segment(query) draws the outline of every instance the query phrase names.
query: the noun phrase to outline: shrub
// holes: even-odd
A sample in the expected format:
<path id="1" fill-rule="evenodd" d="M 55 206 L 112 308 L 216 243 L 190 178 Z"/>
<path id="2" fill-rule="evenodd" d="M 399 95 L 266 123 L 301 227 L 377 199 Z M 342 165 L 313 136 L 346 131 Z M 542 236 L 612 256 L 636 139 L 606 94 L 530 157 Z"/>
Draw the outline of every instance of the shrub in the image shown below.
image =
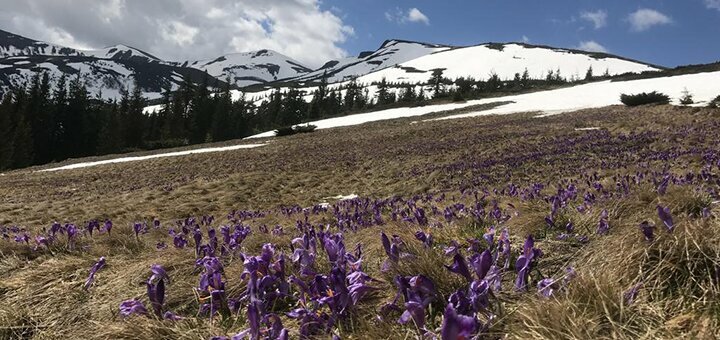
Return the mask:
<path id="1" fill-rule="evenodd" d="M 685 88 L 682 93 L 682 97 L 680 99 L 680 104 L 684 106 L 690 105 L 694 103 L 693 96 L 689 91 Z"/>
<path id="2" fill-rule="evenodd" d="M 310 124 L 300 125 L 293 127 L 291 126 L 278 128 L 275 132 L 275 136 L 286 136 L 293 135 L 299 133 L 307 133 L 314 132 L 317 126 Z"/>
<path id="3" fill-rule="evenodd" d="M 719 95 L 708 104 L 708 107 L 713 108 L 720 108 L 720 95 Z"/>
<path id="4" fill-rule="evenodd" d="M 287 127 L 282 127 L 275 130 L 275 135 L 278 136 L 287 136 L 291 135 L 296 134 L 296 132 L 291 125 Z"/>
<path id="5" fill-rule="evenodd" d="M 620 98 L 621 102 L 627 106 L 637 106 L 651 104 L 667 104 L 671 101 L 668 95 L 655 91 L 648 93 L 641 93 L 633 95 L 622 94 Z"/>
<path id="6" fill-rule="evenodd" d="M 305 125 L 299 125 L 294 127 L 293 129 L 295 132 L 296 133 L 309 133 L 314 132 L 317 127 L 317 126 L 311 124 L 307 124 Z"/>

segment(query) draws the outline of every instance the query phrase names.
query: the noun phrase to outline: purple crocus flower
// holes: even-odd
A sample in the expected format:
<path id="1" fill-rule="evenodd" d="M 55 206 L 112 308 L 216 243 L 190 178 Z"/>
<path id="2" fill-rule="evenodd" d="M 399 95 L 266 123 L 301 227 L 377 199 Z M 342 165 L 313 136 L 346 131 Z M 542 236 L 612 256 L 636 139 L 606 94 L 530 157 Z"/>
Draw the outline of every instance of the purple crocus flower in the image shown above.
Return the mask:
<path id="1" fill-rule="evenodd" d="M 109 235 L 113 226 L 113 224 L 111 220 L 107 219 L 104 224 L 105 231 L 106 231 Z"/>
<path id="2" fill-rule="evenodd" d="M 483 280 L 490 269 L 492 265 L 492 255 L 490 250 L 486 250 L 482 253 L 473 255 L 470 259 L 470 263 L 474 270 L 479 280 Z"/>
<path id="3" fill-rule="evenodd" d="M 624 300 L 627 305 L 631 305 L 634 301 L 640 289 L 643 285 L 641 281 L 635 285 L 625 292 L 623 294 Z"/>
<path id="4" fill-rule="evenodd" d="M 68 240 L 68 244 L 70 249 L 73 249 L 75 244 L 75 240 L 78 234 L 78 230 L 76 226 L 73 224 L 69 224 L 66 231 L 67 233 Z"/>
<path id="5" fill-rule="evenodd" d="M 398 321 L 399 323 L 403 325 L 407 323 L 411 320 L 413 321 L 417 329 L 423 329 L 425 325 L 425 319 L 426 317 L 425 312 L 425 308 L 420 302 L 410 301 L 405 304 L 405 310 Z"/>
<path id="6" fill-rule="evenodd" d="M 399 257 L 399 251 L 396 244 L 390 242 L 390 241 L 385 232 L 381 233 L 381 238 L 384 249 L 387 255 L 390 259 L 391 261 L 396 262 L 398 261 Z"/>
<path id="7" fill-rule="evenodd" d="M 94 281 L 95 274 L 102 268 L 106 265 L 106 261 L 105 257 L 100 257 L 100 259 L 92 266 L 90 270 L 89 275 L 83 287 L 86 291 Z"/>
<path id="8" fill-rule="evenodd" d="M 45 246 L 49 251 L 50 244 L 50 240 L 43 236 L 39 235 L 35 237 L 35 244 L 36 242 L 35 250 L 37 250 L 41 247 L 39 246 Z"/>
<path id="9" fill-rule="evenodd" d="M 457 252 L 453 258 L 453 262 L 451 266 L 444 265 L 448 270 L 452 272 L 460 275 L 466 278 L 469 283 L 472 279 L 466 262 L 464 258 Z"/>
<path id="10" fill-rule="evenodd" d="M 673 232 L 674 225 L 672 217 L 670 213 L 670 209 L 666 207 L 663 207 L 659 205 L 657 205 L 657 209 L 658 215 L 660 219 L 664 224 L 667 228 L 669 232 Z"/>
<path id="11" fill-rule="evenodd" d="M 603 235 L 608 233 L 609 231 L 608 214 L 607 210 L 603 210 L 601 214 L 600 219 L 598 225 L 597 234 L 599 234 Z"/>
<path id="12" fill-rule="evenodd" d="M 139 300 L 134 299 L 123 301 L 120 305 L 120 315 L 124 317 L 128 317 L 134 314 L 139 315 L 146 315 L 148 312 L 144 305 Z"/>
<path id="13" fill-rule="evenodd" d="M 184 248 L 187 244 L 188 243 L 186 239 L 184 238 L 183 234 L 179 233 L 173 237 L 173 243 L 175 247 L 180 249 Z"/>
<path id="14" fill-rule="evenodd" d="M 538 294 L 546 298 L 550 298 L 553 294 L 555 290 L 555 282 L 553 279 L 547 278 L 546 279 L 540 280 L 537 285 L 538 289 Z"/>
<path id="15" fill-rule="evenodd" d="M 648 221 L 643 221 L 639 226 L 646 240 L 650 242 L 654 239 L 654 232 L 655 226 L 650 224 Z"/>
<path id="16" fill-rule="evenodd" d="M 529 275 L 536 258 L 541 256 L 542 252 L 538 249 L 534 248 L 534 240 L 531 234 L 526 239 L 523 249 L 523 254 L 518 258 L 515 265 L 518 275 L 515 284 L 515 288 L 518 290 L 523 290 L 527 288 L 528 281 Z"/>
<path id="17" fill-rule="evenodd" d="M 136 236 L 136 238 L 139 238 L 139 235 L 142 230 L 143 225 L 142 224 L 142 223 L 137 222 L 133 224 L 133 230 Z"/>
<path id="18" fill-rule="evenodd" d="M 165 270 L 161 265 L 153 264 L 151 267 L 152 276 L 147 280 L 147 290 L 148 296 L 155 314 L 159 317 L 163 317 L 162 311 L 165 295 L 165 281 L 169 279 Z"/>
<path id="19" fill-rule="evenodd" d="M 473 317 L 458 314 L 452 304 L 448 304 L 445 309 L 441 332 L 441 340 L 452 340 L 471 339 L 476 330 L 478 325 L 477 320 Z"/>
<path id="20" fill-rule="evenodd" d="M 166 311 L 163 315 L 163 319 L 168 320 L 175 321 L 179 321 L 184 319 L 183 317 L 179 316 L 174 313 L 170 311 Z"/>
<path id="21" fill-rule="evenodd" d="M 432 247 L 433 239 L 431 234 L 430 233 L 426 233 L 422 231 L 417 231 L 414 235 L 416 239 L 420 241 L 428 248 Z"/>

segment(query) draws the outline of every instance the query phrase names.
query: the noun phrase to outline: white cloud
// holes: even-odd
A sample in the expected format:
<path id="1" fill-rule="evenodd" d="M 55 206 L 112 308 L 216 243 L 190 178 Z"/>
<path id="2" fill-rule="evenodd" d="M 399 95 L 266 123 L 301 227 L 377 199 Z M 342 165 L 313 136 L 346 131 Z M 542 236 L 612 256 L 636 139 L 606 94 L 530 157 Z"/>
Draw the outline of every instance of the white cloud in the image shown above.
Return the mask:
<path id="1" fill-rule="evenodd" d="M 605 27 L 607 24 L 607 18 L 608 16 L 606 10 L 598 10 L 596 11 L 585 11 L 580 13 L 580 18 L 590 22 L 594 25 L 595 29 L 599 29 Z"/>
<path id="2" fill-rule="evenodd" d="M 672 19 L 664 14 L 652 9 L 640 9 L 635 12 L 631 13 L 628 18 L 631 25 L 631 29 L 636 32 L 640 32 L 645 31 L 655 26 L 669 24 L 673 22 Z"/>
<path id="3" fill-rule="evenodd" d="M 589 52 L 596 52 L 607 53 L 608 49 L 602 45 L 592 40 L 588 41 L 582 41 L 577 48 L 577 49 Z"/>
<path id="4" fill-rule="evenodd" d="M 416 8 L 411 8 L 408 13 L 407 21 L 414 22 L 423 23 L 429 25 L 430 22 L 428 17 L 418 9 Z"/>
<path id="5" fill-rule="evenodd" d="M 429 25 L 430 21 L 428 17 L 422 12 L 416 8 L 411 8 L 405 11 L 398 7 L 393 10 L 389 10 L 384 13 L 386 20 L 400 24 L 409 23 L 407 22 L 416 23 L 424 23 L 425 25 Z"/>
<path id="6" fill-rule="evenodd" d="M 530 41 L 529 37 L 528 37 L 525 35 L 523 35 L 522 38 L 521 37 L 523 43 L 529 43 Z"/>
<path id="7" fill-rule="evenodd" d="M 705 0 L 706 7 L 710 9 L 713 9 L 720 10 L 720 0 Z"/>
<path id="8" fill-rule="evenodd" d="M 88 0 L 0 0 L 2 29 L 32 38 L 78 48 L 98 48 L 118 44 L 126 44 L 146 51 L 167 60 L 207 59 L 230 53 L 269 49 L 285 54 L 311 66 L 320 66 L 328 60 L 340 58 L 348 54 L 340 45 L 355 34 L 353 28 L 345 24 L 339 16 L 331 10 L 321 9 L 321 0 L 166 0 L 140 1 L 116 0 L 103 1 Z"/>

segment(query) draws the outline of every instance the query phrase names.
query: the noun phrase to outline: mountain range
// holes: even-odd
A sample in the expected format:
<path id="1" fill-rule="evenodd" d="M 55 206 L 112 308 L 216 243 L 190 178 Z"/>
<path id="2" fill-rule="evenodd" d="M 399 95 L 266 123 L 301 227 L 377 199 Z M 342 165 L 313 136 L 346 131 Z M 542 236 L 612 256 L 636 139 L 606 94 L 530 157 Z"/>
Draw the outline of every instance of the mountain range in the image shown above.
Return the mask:
<path id="1" fill-rule="evenodd" d="M 534 78 L 543 77 L 549 71 L 560 72 L 566 77 L 581 77 L 591 67 L 597 74 L 606 73 L 612 75 L 658 70 L 662 67 L 608 54 L 515 43 L 491 43 L 462 47 L 397 40 L 387 40 L 376 51 L 362 52 L 358 56 L 329 61 L 318 69 L 314 69 L 278 52 L 265 49 L 251 52 L 230 54 L 204 60 L 172 61 L 162 60 L 147 52 L 125 45 L 117 45 L 98 50 L 80 50 L 35 40 L 0 30 L 0 95 L 31 80 L 39 72 L 47 72 L 53 82 L 62 76 L 73 77 L 80 75 L 85 81 L 92 95 L 100 95 L 104 98 L 119 98 L 121 87 L 130 88 L 136 80 L 148 99 L 159 99 L 164 88 L 177 89 L 184 80 L 199 85 L 204 79 L 221 84 L 228 82 L 233 89 L 245 92 L 256 92 L 279 86 L 310 86 L 324 78 L 330 83 L 342 83 L 355 79 L 360 83 L 377 82 L 384 78 L 392 82 L 416 83 L 426 81 L 435 69 L 440 69 L 451 79 L 470 76 L 480 80 L 496 73 L 501 79 L 509 79 L 525 70 Z"/>

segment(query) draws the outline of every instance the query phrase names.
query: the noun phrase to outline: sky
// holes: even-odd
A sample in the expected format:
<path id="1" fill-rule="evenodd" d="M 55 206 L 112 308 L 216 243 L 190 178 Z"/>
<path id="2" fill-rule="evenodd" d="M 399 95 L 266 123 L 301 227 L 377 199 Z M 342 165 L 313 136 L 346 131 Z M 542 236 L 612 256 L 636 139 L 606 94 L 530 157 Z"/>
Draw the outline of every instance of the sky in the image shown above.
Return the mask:
<path id="1" fill-rule="evenodd" d="M 385 39 L 402 39 L 452 45 L 472 45 L 487 42 L 526 42 L 532 44 L 606 52 L 663 66 L 673 66 L 720 61 L 720 0 L 464 0 L 109 0 L 0 0 L 0 28 L 26 37 L 82 49 L 97 49 L 117 44 L 130 45 L 169 61 L 211 59 L 229 53 L 271 49 L 287 55 L 311 67 L 319 67 L 327 61 L 377 49 Z"/>

